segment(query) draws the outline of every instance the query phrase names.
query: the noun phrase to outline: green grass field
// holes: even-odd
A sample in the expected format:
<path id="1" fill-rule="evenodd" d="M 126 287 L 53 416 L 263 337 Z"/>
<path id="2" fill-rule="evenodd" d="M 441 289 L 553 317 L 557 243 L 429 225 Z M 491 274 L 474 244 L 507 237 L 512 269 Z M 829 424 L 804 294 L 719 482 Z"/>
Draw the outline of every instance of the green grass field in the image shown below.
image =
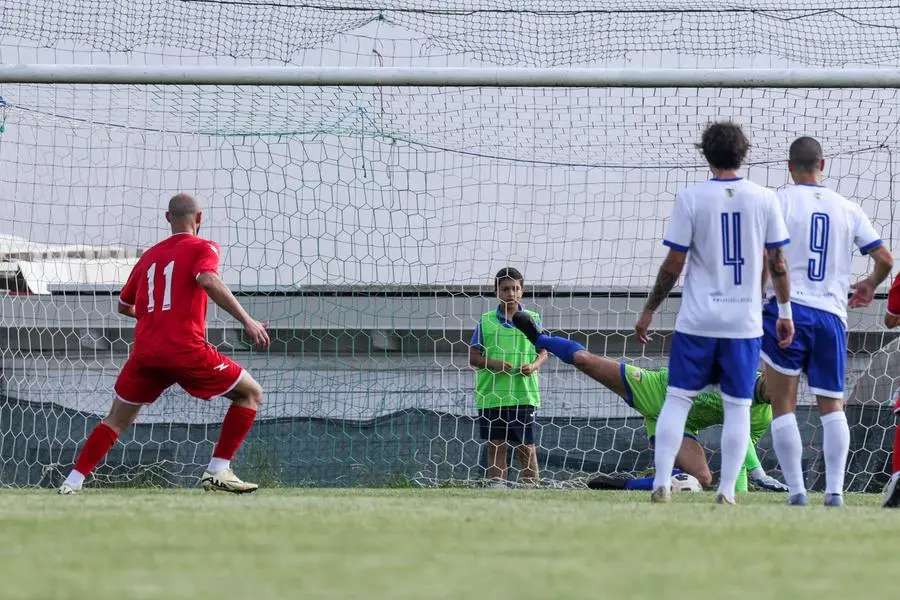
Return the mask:
<path id="1" fill-rule="evenodd" d="M 817 504 L 803 510 L 786 507 L 780 494 L 743 494 L 737 507 L 715 506 L 709 494 L 681 494 L 672 505 L 650 505 L 646 493 L 535 490 L 270 490 L 242 497 L 188 490 L 93 490 L 64 498 L 47 491 L 5 491 L 0 494 L 1 599 L 289 598 L 392 599 L 466 598 L 515 599 L 747 598 L 772 599 L 896 597 L 897 546 L 900 512 L 879 509 L 879 496 L 849 496 L 845 510 L 827 510 Z"/>

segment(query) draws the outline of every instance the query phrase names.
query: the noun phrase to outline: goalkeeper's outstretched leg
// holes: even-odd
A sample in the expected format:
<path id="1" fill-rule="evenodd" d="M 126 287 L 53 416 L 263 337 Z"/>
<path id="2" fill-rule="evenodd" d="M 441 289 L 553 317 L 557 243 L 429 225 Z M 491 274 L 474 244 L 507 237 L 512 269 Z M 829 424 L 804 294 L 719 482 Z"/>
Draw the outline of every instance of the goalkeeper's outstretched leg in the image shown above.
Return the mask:
<path id="1" fill-rule="evenodd" d="M 514 324 L 531 342 L 539 350 L 547 350 L 568 364 L 570 364 L 624 399 L 627 397 L 627 390 L 622 377 L 622 364 L 618 362 L 590 353 L 580 343 L 564 338 L 547 335 L 542 333 L 532 318 L 524 310 L 515 314 L 512 319 Z"/>
<path id="2" fill-rule="evenodd" d="M 514 325 L 540 350 L 545 349 L 592 378 L 617 395 L 643 415 L 652 447 L 655 430 L 655 422 L 665 397 L 665 384 L 659 372 L 644 372 L 621 363 L 589 352 L 580 343 L 564 338 L 543 334 L 534 321 L 526 312 L 517 312 L 512 319 Z M 703 448 L 694 435 L 686 433 L 684 437 L 675 462 L 677 468 L 695 477 L 704 488 L 712 485 L 712 477 Z M 629 373 L 632 378 L 638 380 L 646 378 L 642 383 L 650 390 L 658 393 L 635 394 L 633 389 L 625 383 Z M 653 477 L 631 480 L 624 489 L 652 489 L 649 485 Z"/>
<path id="3" fill-rule="evenodd" d="M 626 377 L 653 377 L 657 374 L 627 367 L 624 363 L 593 354 L 577 342 L 563 338 L 540 334 L 534 335 L 538 327 L 527 313 L 517 313 L 525 316 L 517 319 L 513 316 L 513 323 L 535 343 L 538 350 L 546 349 L 555 355 L 559 352 L 564 360 L 614 393 L 653 422 L 649 424 L 648 431 L 652 448 L 655 420 L 665 395 L 665 385 L 655 386 L 649 380 L 647 384 L 659 392 L 656 397 L 634 398 L 634 391 L 625 383 Z M 703 447 L 692 434 L 685 433 L 681 446 L 676 456 L 675 467 L 696 478 L 703 488 L 712 486 L 712 476 Z M 638 479 L 628 483 L 625 489 L 636 490 L 652 490 L 651 477 Z M 646 478 L 647 486 L 642 486 Z"/>
<path id="4" fill-rule="evenodd" d="M 593 354 L 577 342 L 564 338 L 544 334 L 530 316 L 523 311 L 512 316 L 512 323 L 540 350 L 546 349 L 565 362 L 572 365 L 620 397 L 643 417 L 650 443 L 654 443 L 656 424 L 665 401 L 668 381 L 668 369 L 641 369 L 631 365 Z M 712 486 L 712 477 L 703 447 L 698 441 L 699 431 L 722 423 L 722 396 L 716 392 L 699 395 L 693 402 L 675 462 L 677 468 L 696 478 L 703 487 Z M 744 465 L 747 476 L 741 477 L 738 491 L 747 491 L 747 477 L 760 488 L 772 491 L 786 491 L 784 484 L 767 475 L 759 462 L 754 446 L 768 429 L 772 419 L 772 413 L 765 392 L 764 382 L 760 376 L 756 383 L 751 411 L 751 438 Z M 652 476 L 627 481 L 602 476 L 602 481 L 612 481 L 611 486 L 619 486 L 626 489 L 652 489 Z"/>

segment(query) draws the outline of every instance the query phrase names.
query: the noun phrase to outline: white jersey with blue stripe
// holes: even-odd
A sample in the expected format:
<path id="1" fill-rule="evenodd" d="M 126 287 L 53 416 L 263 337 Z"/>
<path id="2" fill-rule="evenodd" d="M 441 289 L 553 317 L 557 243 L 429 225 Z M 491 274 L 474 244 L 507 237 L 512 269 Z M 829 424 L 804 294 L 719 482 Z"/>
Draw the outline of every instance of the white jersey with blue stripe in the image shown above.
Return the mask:
<path id="1" fill-rule="evenodd" d="M 851 261 L 854 245 L 864 254 L 882 244 L 881 238 L 860 206 L 824 186 L 801 184 L 789 186 L 778 192 L 777 196 L 792 242 L 785 250 L 791 285 L 791 298 L 793 302 L 832 313 L 846 321 L 848 292 L 853 276 Z"/>
<path id="2" fill-rule="evenodd" d="M 707 337 L 740 339 L 762 337 L 762 273 L 764 266 L 764 249 L 787 245 L 789 236 L 774 192 L 744 179 L 738 178 L 725 180 L 713 179 L 678 192 L 664 242 L 670 248 L 688 253 L 682 300 L 675 327 L 678 332 Z"/>

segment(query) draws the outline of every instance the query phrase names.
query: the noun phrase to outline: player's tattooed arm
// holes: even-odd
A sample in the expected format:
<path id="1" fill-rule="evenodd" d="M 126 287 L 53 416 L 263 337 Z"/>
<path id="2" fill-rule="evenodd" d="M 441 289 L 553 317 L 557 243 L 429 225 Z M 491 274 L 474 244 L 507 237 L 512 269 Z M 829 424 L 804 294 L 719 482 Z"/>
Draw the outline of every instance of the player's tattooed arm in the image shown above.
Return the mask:
<path id="1" fill-rule="evenodd" d="M 770 275 L 774 279 L 786 276 L 787 274 L 787 267 L 782 248 L 780 246 L 775 248 L 767 249 L 766 253 Z"/>
<path id="2" fill-rule="evenodd" d="M 768 276 L 767 257 L 765 251 L 763 254 L 763 264 L 761 276 L 761 285 L 760 289 L 763 293 L 763 297 L 765 298 L 767 285 L 768 281 Z"/>
<path id="3" fill-rule="evenodd" d="M 767 262 L 766 262 L 779 307 L 779 317 L 776 323 L 776 329 L 779 347 L 783 349 L 788 347 L 792 342 L 794 334 L 794 328 L 790 313 L 790 282 L 787 271 L 787 264 L 781 247 L 766 249 Z M 788 305 L 783 312 L 782 305 Z"/>
<path id="4" fill-rule="evenodd" d="M 654 313 L 669 294 L 677 282 L 686 262 L 686 253 L 671 249 L 660 268 L 655 284 L 648 297 L 643 310 L 635 326 L 635 332 L 639 341 L 647 344 L 650 340 L 650 327 Z"/>
<path id="5" fill-rule="evenodd" d="M 782 247 L 766 249 L 766 262 L 768 269 L 769 275 L 772 281 L 772 285 L 775 290 L 777 301 L 781 303 L 789 302 L 790 296 L 790 286 L 789 279 L 787 275 L 787 266 Z"/>
<path id="6" fill-rule="evenodd" d="M 686 253 L 675 250 L 670 250 L 658 273 L 654 286 L 649 295 L 645 304 L 644 311 L 655 312 L 665 299 L 666 299 L 677 282 L 683 270 L 686 258 Z"/>

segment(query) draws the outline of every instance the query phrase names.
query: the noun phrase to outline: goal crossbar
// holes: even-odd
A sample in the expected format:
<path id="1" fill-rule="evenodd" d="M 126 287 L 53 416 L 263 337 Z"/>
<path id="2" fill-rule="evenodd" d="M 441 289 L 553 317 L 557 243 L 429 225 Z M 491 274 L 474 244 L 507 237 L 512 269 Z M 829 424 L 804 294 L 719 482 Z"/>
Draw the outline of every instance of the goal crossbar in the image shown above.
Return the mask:
<path id="1" fill-rule="evenodd" d="M 67 84 L 243 85 L 268 86 L 408 86 L 431 87 L 607 87 L 734 88 L 757 87 L 782 88 L 900 88 L 900 68 L 823 69 L 614 69 L 590 68 L 424 68 L 245 66 L 166 66 L 43 64 L 0 65 L 0 83 Z"/>

